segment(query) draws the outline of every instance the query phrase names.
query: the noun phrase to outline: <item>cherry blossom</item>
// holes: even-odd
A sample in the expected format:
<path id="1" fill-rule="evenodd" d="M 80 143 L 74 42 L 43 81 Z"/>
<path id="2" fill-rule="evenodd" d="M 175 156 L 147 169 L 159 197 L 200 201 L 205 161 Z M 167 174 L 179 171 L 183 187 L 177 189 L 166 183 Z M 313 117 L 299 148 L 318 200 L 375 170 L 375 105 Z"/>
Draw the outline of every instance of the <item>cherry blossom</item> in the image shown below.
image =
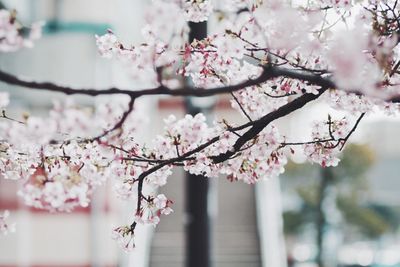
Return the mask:
<path id="1" fill-rule="evenodd" d="M 112 234 L 112 238 L 117 241 L 117 242 L 124 250 L 124 251 L 128 252 L 132 251 L 135 247 L 134 238 L 134 231 L 133 231 L 131 226 L 121 226 L 113 229 Z"/>
<path id="2" fill-rule="evenodd" d="M 99 52 L 103 57 L 107 58 L 111 58 L 115 52 L 119 50 L 119 44 L 117 41 L 117 37 L 110 31 L 104 35 L 100 36 L 96 35 L 96 42 Z"/>
<path id="3" fill-rule="evenodd" d="M 149 198 L 145 199 L 143 207 L 137 212 L 135 217 L 135 221 L 142 224 L 148 224 L 157 225 L 160 221 L 160 216 L 164 214 L 165 215 L 169 215 L 173 211 L 170 206 L 172 203 L 172 201 L 166 198 L 165 194 L 160 194 L 155 197 L 149 196 Z"/>
<path id="4" fill-rule="evenodd" d="M 0 108 L 4 108 L 8 106 L 9 102 L 9 94 L 4 92 L 1 92 L 0 95 Z"/>
<path id="5" fill-rule="evenodd" d="M 141 43 L 129 44 L 110 31 L 94 38 L 101 57 L 115 60 L 125 68 L 137 90 L 113 88 L 100 90 L 75 88 L 44 82 L 35 82 L 0 71 L 0 80 L 9 84 L 73 95 L 80 94 L 96 97 L 93 105 L 83 105 L 70 98 L 55 102 L 47 115 L 39 116 L 27 113 L 10 116 L 8 111 L 10 99 L 7 93 L 0 91 L 0 179 L 20 180 L 21 186 L 18 193 L 27 205 L 53 212 L 68 212 L 77 207 L 89 207 L 92 192 L 109 181 L 119 199 L 135 203 L 135 208 L 130 212 L 132 224 L 113 229 L 113 237 L 125 250 L 130 251 L 135 247 L 134 234 L 137 224 L 157 225 L 163 216 L 172 213 L 172 200 L 160 192 L 178 166 L 190 173 L 205 176 L 204 179 L 225 177 L 231 181 L 240 181 L 249 184 L 279 176 L 284 170 L 288 155 L 295 145 L 312 162 L 325 167 L 336 166 L 339 162 L 340 154 L 363 118 L 378 109 L 391 116 L 398 115 L 400 108 L 400 58 L 399 38 L 400 26 L 397 1 L 385 1 L 385 9 L 376 1 L 327 0 L 321 1 L 279 1 L 236 0 L 230 1 L 193 0 L 155 0 L 145 12 Z M 146 121 L 145 116 L 140 110 L 138 99 L 145 96 L 165 95 L 181 97 L 202 97 L 227 94 L 237 120 L 232 122 L 220 117 L 211 122 L 201 113 L 179 117 L 171 115 L 165 119 L 163 130 L 144 144 L 139 133 Z M 292 141 L 280 133 L 280 129 L 275 121 L 309 105 L 316 99 L 344 113 L 345 117 L 317 121 L 311 125 L 311 136 Z M 0 13 L 0 52 L 12 52 L 33 45 L 32 41 L 40 37 L 41 23 L 35 24 L 28 28 L 20 24 L 17 14 L 3 9 Z M 211 19 L 215 25 L 208 36 L 200 40 L 188 40 L 189 23 L 203 22 Z M 7 212 L 0 216 L 0 230 L 7 232 L 12 228 L 5 223 Z M 138 88 L 137 84 L 145 84 L 146 88 Z"/>
<path id="6" fill-rule="evenodd" d="M 239 157 L 234 158 L 227 161 L 225 168 L 222 169 L 222 173 L 228 174 L 230 180 L 241 180 L 246 183 L 252 184 L 260 180 L 271 178 L 277 176 L 284 171 L 284 166 L 287 162 L 286 156 L 280 151 L 278 149 L 283 141 L 283 137 L 279 133 L 275 126 L 271 125 L 263 130 L 257 138 L 258 139 L 252 141 L 245 145 L 249 149 L 244 150 Z"/>
<path id="7" fill-rule="evenodd" d="M 90 194 L 89 185 L 85 183 L 77 172 L 65 173 L 62 175 L 61 171 L 65 172 L 66 171 L 65 167 L 61 170 L 62 163 L 59 169 L 52 169 L 52 173 L 46 173 L 44 169 L 38 168 L 36 171 L 26 183 L 19 193 L 24 199 L 26 204 L 33 207 L 38 208 L 46 209 L 50 211 L 70 211 L 77 206 L 86 207 L 88 206 L 89 202 L 88 194 Z"/>
<path id="8" fill-rule="evenodd" d="M 41 22 L 33 24 L 29 30 L 28 36 L 23 36 L 22 34 L 23 26 L 17 21 L 15 12 L 11 12 L 2 8 L 0 11 L 0 52 L 12 52 L 17 50 L 23 47 L 32 47 L 33 42 L 41 37 L 41 27 L 44 25 Z"/>
<path id="9" fill-rule="evenodd" d="M 332 6 L 336 8 L 340 8 L 349 9 L 352 7 L 353 1 L 351 0 L 324 0 L 320 2 L 322 2 L 322 5 L 325 5 L 327 7 Z"/>
<path id="10" fill-rule="evenodd" d="M 15 229 L 15 224 L 11 224 L 7 223 L 7 220 L 10 215 L 10 213 L 8 210 L 4 210 L 2 214 L 0 212 L 0 233 L 4 235 L 8 235 L 6 234 L 11 233 L 15 232 L 16 228 Z"/>
<path id="11" fill-rule="evenodd" d="M 255 5 L 257 1 L 249 0 L 222 0 L 217 2 L 219 3 L 218 8 L 220 8 L 229 12 L 237 12 L 238 10 L 245 9 L 250 9 Z"/>
<path id="12" fill-rule="evenodd" d="M 354 30 L 346 32 L 341 32 L 339 36 L 334 40 L 334 44 L 328 53 L 328 58 L 331 63 L 332 61 L 332 66 L 336 81 L 339 87 L 350 90 L 356 90 L 360 88 L 366 91 L 372 91 L 375 89 L 380 77 L 379 69 L 376 63 L 364 51 L 368 48 L 369 34 L 360 29 L 361 30 Z"/>
<path id="13" fill-rule="evenodd" d="M 323 121 L 318 121 L 314 122 L 312 130 L 312 139 L 314 142 L 304 144 L 304 151 L 308 159 L 312 162 L 317 163 L 324 167 L 335 166 L 340 162 L 339 154 L 344 144 L 347 140 L 346 137 L 350 131 L 350 127 L 349 123 L 346 118 L 339 120 L 331 120 L 329 116 L 329 120 L 327 122 Z"/>
<path id="14" fill-rule="evenodd" d="M 195 22 L 199 22 L 206 21 L 210 15 L 212 11 L 213 7 L 211 1 L 212 0 L 191 0 L 189 1 L 183 1 L 184 10 L 185 18 L 189 21 Z"/>

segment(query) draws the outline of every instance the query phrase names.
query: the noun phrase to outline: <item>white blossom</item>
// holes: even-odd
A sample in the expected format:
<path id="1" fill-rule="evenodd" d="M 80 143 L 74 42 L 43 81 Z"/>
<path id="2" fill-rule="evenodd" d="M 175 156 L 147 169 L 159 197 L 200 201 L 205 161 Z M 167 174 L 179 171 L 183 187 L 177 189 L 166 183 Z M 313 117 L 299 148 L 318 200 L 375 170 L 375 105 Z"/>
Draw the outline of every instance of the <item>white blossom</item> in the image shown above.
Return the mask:
<path id="1" fill-rule="evenodd" d="M 10 224 L 7 222 L 9 215 L 10 217 L 10 213 L 8 210 L 4 210 L 2 214 L 0 212 L 0 234 L 7 235 L 8 233 L 12 233 L 15 232 L 16 228 L 15 229 L 15 224 Z"/>

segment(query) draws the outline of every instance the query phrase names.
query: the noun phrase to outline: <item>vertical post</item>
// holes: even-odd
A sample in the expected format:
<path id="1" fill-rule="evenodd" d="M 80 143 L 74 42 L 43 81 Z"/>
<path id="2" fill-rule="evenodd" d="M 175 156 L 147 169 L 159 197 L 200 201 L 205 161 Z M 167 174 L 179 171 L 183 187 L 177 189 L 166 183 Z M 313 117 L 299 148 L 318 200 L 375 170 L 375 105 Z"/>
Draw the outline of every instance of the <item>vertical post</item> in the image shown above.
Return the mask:
<path id="1" fill-rule="evenodd" d="M 209 182 L 208 178 L 187 173 L 186 176 L 186 213 L 187 217 L 186 232 L 186 267 L 211 267 L 211 249 L 209 205 L 208 200 Z M 191 42 L 195 39 L 199 40 L 207 37 L 207 22 L 195 23 L 190 22 L 189 25 L 190 29 L 189 38 L 189 42 Z M 205 110 L 192 102 L 190 98 L 185 100 L 187 113 L 194 115 Z"/>
<path id="2" fill-rule="evenodd" d="M 326 198 L 327 192 L 333 181 L 334 177 L 333 173 L 332 168 L 327 167 L 321 169 L 321 179 L 318 190 L 317 216 L 316 220 L 317 230 L 317 244 L 318 250 L 316 258 L 316 262 L 319 267 L 325 267 L 324 260 L 324 239 L 327 225 L 325 212 L 323 208 L 324 202 Z"/>

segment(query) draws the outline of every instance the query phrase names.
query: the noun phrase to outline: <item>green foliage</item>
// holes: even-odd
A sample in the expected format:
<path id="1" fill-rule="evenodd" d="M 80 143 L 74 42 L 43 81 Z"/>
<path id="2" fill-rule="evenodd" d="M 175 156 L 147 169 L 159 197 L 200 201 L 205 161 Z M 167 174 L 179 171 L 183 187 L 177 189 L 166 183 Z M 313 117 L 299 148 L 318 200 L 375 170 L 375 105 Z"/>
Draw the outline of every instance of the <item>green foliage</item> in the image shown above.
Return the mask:
<path id="1" fill-rule="evenodd" d="M 373 152 L 368 146 L 364 145 L 349 144 L 342 155 L 340 164 L 335 168 L 333 169 L 335 178 L 337 181 L 342 179 L 363 180 L 365 174 L 368 170 L 374 163 L 375 159 Z M 364 181 L 356 181 L 358 185 Z"/>
<path id="2" fill-rule="evenodd" d="M 303 202 L 303 205 L 307 207 L 312 209 L 316 208 L 318 200 L 318 197 L 317 188 L 314 186 L 310 188 L 300 187 L 297 191 Z"/>
<path id="3" fill-rule="evenodd" d="M 313 182 L 309 185 L 299 185 L 296 190 L 302 201 L 302 206 L 300 210 L 295 211 L 284 212 L 284 227 L 285 233 L 291 234 L 295 234 L 300 232 L 303 225 L 307 223 L 316 223 L 316 216 L 319 203 L 325 196 L 319 196 L 321 190 L 321 186 L 334 186 L 345 189 L 337 196 L 336 203 L 337 207 L 340 211 L 346 223 L 355 227 L 361 233 L 370 238 L 376 238 L 389 231 L 396 230 L 398 219 L 393 217 L 393 212 L 389 207 L 384 210 L 370 207 L 365 205 L 358 196 L 360 192 L 365 193 L 367 189 L 367 183 L 365 179 L 365 175 L 368 170 L 373 164 L 375 159 L 373 153 L 369 147 L 362 145 L 348 144 L 342 156 L 341 161 L 338 167 L 332 168 L 332 176 L 329 182 L 323 183 L 321 174 L 318 180 Z M 288 164 L 288 177 L 308 177 L 312 178 L 320 168 L 318 165 L 305 164 L 297 165 L 299 164 Z M 326 193 L 326 190 L 321 191 Z"/>
<path id="4" fill-rule="evenodd" d="M 284 212 L 283 216 L 284 224 L 284 232 L 287 234 L 296 234 L 300 232 L 303 225 L 304 225 L 305 221 L 304 215 L 300 212 L 292 211 L 287 211 L 289 212 Z"/>
<path id="5" fill-rule="evenodd" d="M 365 235 L 370 238 L 377 238 L 383 234 L 391 230 L 391 227 L 385 220 L 381 215 L 372 209 L 367 207 L 360 207 L 356 201 L 354 201 L 354 198 L 342 197 L 337 197 L 337 205 L 340 210 L 344 216 L 345 220 L 349 223 L 355 226 Z"/>

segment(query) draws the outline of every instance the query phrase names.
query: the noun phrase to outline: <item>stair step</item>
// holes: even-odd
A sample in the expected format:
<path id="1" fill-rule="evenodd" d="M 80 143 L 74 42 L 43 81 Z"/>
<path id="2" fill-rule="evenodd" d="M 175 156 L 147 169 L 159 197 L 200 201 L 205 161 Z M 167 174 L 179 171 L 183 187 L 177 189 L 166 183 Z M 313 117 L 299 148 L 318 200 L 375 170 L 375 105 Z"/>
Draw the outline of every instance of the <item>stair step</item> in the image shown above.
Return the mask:
<path id="1" fill-rule="evenodd" d="M 217 217 L 213 219 L 211 229 L 213 234 L 212 239 L 212 265 L 215 267 L 261 267 L 261 260 L 259 242 L 256 219 L 255 204 L 254 187 L 246 185 L 242 183 L 230 183 L 222 179 L 218 181 L 218 213 Z M 186 250 L 184 199 L 184 177 L 175 176 L 170 179 L 168 184 L 162 188 L 160 193 L 163 193 L 169 197 L 176 203 L 173 208 L 175 212 L 168 216 L 163 217 L 160 224 L 157 227 L 153 238 L 150 259 L 150 267 L 184 267 Z"/>

